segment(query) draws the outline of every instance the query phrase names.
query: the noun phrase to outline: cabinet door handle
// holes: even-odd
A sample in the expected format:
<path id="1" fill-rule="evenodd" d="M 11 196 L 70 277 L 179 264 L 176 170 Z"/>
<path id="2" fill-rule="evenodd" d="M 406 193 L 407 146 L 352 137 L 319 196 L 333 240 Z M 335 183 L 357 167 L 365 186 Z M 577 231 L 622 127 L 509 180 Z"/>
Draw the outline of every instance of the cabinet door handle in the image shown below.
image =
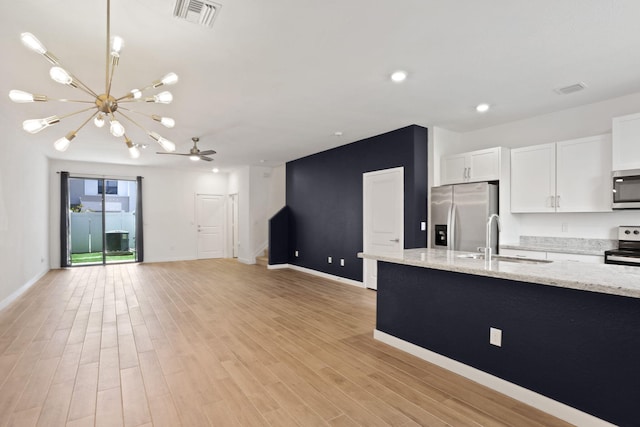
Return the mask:
<path id="1" fill-rule="evenodd" d="M 556 207 L 559 208 L 560 208 L 560 196 L 558 196 L 560 195 L 556 196 Z"/>
<path id="2" fill-rule="evenodd" d="M 550 202 L 550 207 L 554 208 L 555 206 L 555 197 L 553 196 L 549 196 Z"/>
<path id="3" fill-rule="evenodd" d="M 470 180 L 471 178 L 471 167 L 468 167 L 467 170 L 467 180 Z"/>

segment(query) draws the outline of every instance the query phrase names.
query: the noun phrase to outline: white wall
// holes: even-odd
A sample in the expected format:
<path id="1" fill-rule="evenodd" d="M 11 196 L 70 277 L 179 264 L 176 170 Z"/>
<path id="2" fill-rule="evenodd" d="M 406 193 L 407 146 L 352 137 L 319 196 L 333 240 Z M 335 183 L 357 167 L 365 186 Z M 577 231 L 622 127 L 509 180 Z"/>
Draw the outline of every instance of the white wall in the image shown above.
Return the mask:
<path id="1" fill-rule="evenodd" d="M 440 154 L 451 154 L 498 146 L 513 148 L 559 141 L 607 133 L 611 133 L 611 121 L 613 117 L 640 112 L 640 92 L 622 97 L 547 114 L 475 131 L 455 135 L 444 133 L 445 137 L 434 140 L 434 151 Z M 640 225 L 640 211 L 617 211 L 608 213 L 582 213 L 512 214 L 513 225 L 501 233 L 501 244 L 517 243 L 520 235 L 617 239 L 617 225 Z M 430 160 L 430 167 L 436 167 L 435 162 L 439 163 L 439 157 L 434 155 Z"/>
<path id="2" fill-rule="evenodd" d="M 201 171 L 176 170 L 160 168 L 50 160 L 49 187 L 50 194 L 49 211 L 53 213 L 50 219 L 50 240 L 51 268 L 59 268 L 60 263 L 59 238 L 59 176 L 57 172 L 66 170 L 76 177 L 86 173 L 90 176 L 101 175 L 118 178 L 134 178 L 139 175 L 143 177 L 143 198 L 145 253 L 145 261 L 152 262 L 193 259 L 197 258 L 196 194 L 207 194 L 226 195 L 228 190 L 228 175 Z"/>
<path id="3" fill-rule="evenodd" d="M 242 262 L 250 264 L 255 263 L 255 258 L 261 254 L 268 245 L 268 219 L 285 205 L 285 165 L 273 168 L 260 166 L 249 166 L 237 169 L 230 174 L 229 183 L 229 194 L 239 193 L 239 238 L 238 259 Z"/>
<path id="4" fill-rule="evenodd" d="M 13 139 L 5 139 L 0 157 L 0 309 L 8 304 L 48 271 L 49 260 L 48 207 L 48 166 L 46 157 L 40 154 L 32 142 L 20 138 Z M 10 129 L 3 122 L 2 129 Z"/>

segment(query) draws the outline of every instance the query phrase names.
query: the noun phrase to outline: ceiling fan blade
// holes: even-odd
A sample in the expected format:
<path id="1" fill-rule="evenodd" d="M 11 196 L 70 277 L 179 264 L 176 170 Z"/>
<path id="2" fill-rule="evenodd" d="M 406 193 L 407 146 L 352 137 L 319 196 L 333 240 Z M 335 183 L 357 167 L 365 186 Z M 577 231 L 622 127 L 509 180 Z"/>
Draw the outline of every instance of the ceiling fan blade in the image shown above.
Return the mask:
<path id="1" fill-rule="evenodd" d="M 213 159 L 209 157 L 201 155 L 200 154 L 200 158 L 201 160 L 210 161 L 208 162 L 213 161 Z"/>
<path id="2" fill-rule="evenodd" d="M 211 155 L 216 154 L 216 151 L 212 150 L 206 150 L 198 152 L 200 153 L 198 154 L 202 155 Z"/>
<path id="3" fill-rule="evenodd" d="M 186 156 L 190 156 L 193 154 L 188 153 L 184 153 L 166 152 L 156 152 L 156 154 L 162 154 L 175 155 Z"/>

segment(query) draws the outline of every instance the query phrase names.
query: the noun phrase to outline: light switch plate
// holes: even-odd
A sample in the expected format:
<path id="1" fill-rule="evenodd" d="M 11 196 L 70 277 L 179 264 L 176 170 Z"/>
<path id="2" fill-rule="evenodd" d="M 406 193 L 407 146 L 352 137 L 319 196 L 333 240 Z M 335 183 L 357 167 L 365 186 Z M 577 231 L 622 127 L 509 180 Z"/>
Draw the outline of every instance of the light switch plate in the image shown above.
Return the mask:
<path id="1" fill-rule="evenodd" d="M 501 347 L 502 339 L 502 330 L 500 329 L 495 328 L 491 327 L 490 330 L 490 344 L 500 347 Z"/>
<path id="2" fill-rule="evenodd" d="M 345 263 L 344 259 L 340 259 L 340 266 L 344 266 L 345 264 Z"/>
<path id="3" fill-rule="evenodd" d="M 332 263 L 332 257 L 329 256 L 328 259 L 328 263 Z"/>
<path id="4" fill-rule="evenodd" d="M 426 222 L 422 221 L 424 222 L 421 222 L 421 231 L 426 231 Z"/>

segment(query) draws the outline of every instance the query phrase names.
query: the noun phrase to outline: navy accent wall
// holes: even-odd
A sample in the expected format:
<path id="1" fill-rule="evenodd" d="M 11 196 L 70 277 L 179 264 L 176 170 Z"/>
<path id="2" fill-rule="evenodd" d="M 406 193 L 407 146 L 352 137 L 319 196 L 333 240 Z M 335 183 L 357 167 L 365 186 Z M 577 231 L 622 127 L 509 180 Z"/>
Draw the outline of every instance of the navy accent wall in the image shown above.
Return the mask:
<path id="1" fill-rule="evenodd" d="M 289 162 L 286 167 L 286 203 L 291 213 L 289 234 L 290 238 L 289 263 L 295 265 L 362 282 L 362 260 L 356 257 L 358 252 L 362 252 L 363 238 L 363 173 L 404 166 L 405 205 L 404 209 L 405 223 L 405 248 L 426 247 L 426 231 L 420 231 L 420 222 L 427 219 L 427 129 L 416 125 L 403 128 Z M 339 261 L 343 257 L 346 266 L 341 267 Z M 329 255 L 334 259 L 332 265 L 327 262 Z M 295 256 L 296 249 L 299 255 Z"/>
<path id="2" fill-rule="evenodd" d="M 288 264 L 289 246 L 289 224 L 290 220 L 289 209 L 286 205 L 269 220 L 269 259 L 268 261 L 269 265 L 284 264 Z"/>
<path id="3" fill-rule="evenodd" d="M 382 262 L 378 262 L 377 329 L 384 332 L 524 387 L 615 424 L 623 426 L 639 426 L 638 401 L 640 393 L 640 299 L 500 279 Z M 489 344 L 489 327 L 503 329 L 502 348 Z"/>

